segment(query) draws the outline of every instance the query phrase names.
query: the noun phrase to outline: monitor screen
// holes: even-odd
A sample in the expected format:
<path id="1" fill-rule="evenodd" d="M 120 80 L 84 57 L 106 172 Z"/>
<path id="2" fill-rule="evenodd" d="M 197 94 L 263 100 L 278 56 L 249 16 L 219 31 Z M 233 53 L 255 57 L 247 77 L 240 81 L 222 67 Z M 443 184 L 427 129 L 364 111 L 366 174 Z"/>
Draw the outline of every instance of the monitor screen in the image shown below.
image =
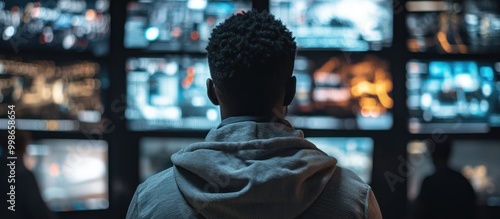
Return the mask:
<path id="1" fill-rule="evenodd" d="M 392 80 L 387 61 L 373 55 L 359 55 L 354 54 L 329 57 L 324 56 L 314 57 L 301 56 L 300 52 L 295 61 L 294 74 L 297 79 L 296 95 L 292 103 L 288 108 L 287 118 L 295 127 L 309 129 L 340 129 L 383 130 L 392 128 L 393 119 L 391 111 L 394 103 L 391 96 L 392 86 Z"/>
<path id="2" fill-rule="evenodd" d="M 306 139 L 313 143 L 321 150 L 327 154 L 337 159 L 337 165 L 350 170 L 357 174 L 364 182 L 369 183 L 371 179 L 372 167 L 373 148 L 374 144 L 372 139 L 363 137 L 355 138 L 320 137 L 311 137 Z"/>
<path id="3" fill-rule="evenodd" d="M 408 31 L 408 35 L 407 46 L 410 51 L 415 52 L 463 53 L 481 53 L 494 52 L 500 50 L 500 3 L 496 0 L 484 0 L 438 1 L 432 0 L 430 1 L 408 1 L 406 5 L 408 12 L 406 19 L 406 24 Z"/>
<path id="4" fill-rule="evenodd" d="M 89 51 L 98 56 L 107 55 L 109 48 L 110 20 L 109 8 L 110 0 L 92 0 L 84 1 L 62 0 L 57 1 L 51 0 L 30 1 L 28 0 L 0 0 L 0 46 L 4 48 L 11 48 L 16 52 L 37 49 L 61 51 L 73 51 L 84 52 Z"/>
<path id="5" fill-rule="evenodd" d="M 24 161 L 25 165 L 33 172 L 38 183 L 42 197 L 52 211 L 73 211 L 90 210 L 107 209 L 109 205 L 108 182 L 108 146 L 106 141 L 95 140 L 44 139 L 35 141 L 28 145 Z"/>
<path id="6" fill-rule="evenodd" d="M 333 49 L 347 51 L 357 51 L 380 50 L 391 45 L 393 36 L 393 0 L 317 0 L 313 1 L 309 0 L 270 0 L 270 12 L 282 21 L 292 32 L 300 49 Z"/>
<path id="7" fill-rule="evenodd" d="M 98 63 L 90 61 L 60 61 L 51 60 L 5 59 L 0 56 L 0 129 L 6 129 L 8 110 L 7 106 L 15 105 L 16 128 L 27 130 L 48 131 L 74 131 L 81 130 L 86 127 L 92 127 L 99 128 L 104 107 L 101 101 L 101 90 L 105 90 L 108 85 L 106 68 Z"/>
<path id="8" fill-rule="evenodd" d="M 139 165 L 139 173 L 140 181 L 143 182 L 149 177 L 166 169 L 173 166 L 171 159 L 172 155 L 183 148 L 193 143 L 199 142 L 203 142 L 205 139 L 189 138 L 144 138 L 140 140 Z"/>
<path id="9" fill-rule="evenodd" d="M 127 62 L 127 107 L 125 115 L 128 121 L 128 129 L 136 131 L 159 130 L 171 129 L 200 130 L 207 130 L 216 127 L 220 121 L 219 108 L 211 103 L 207 96 L 206 81 L 210 76 L 207 58 L 197 58 L 189 56 L 168 56 L 164 58 L 130 58 Z"/>
<path id="10" fill-rule="evenodd" d="M 500 62 L 460 61 L 425 61 L 411 60 L 407 65 L 407 87 L 409 115 L 409 129 L 411 133 L 431 133 L 437 129 L 447 133 L 466 133 L 473 132 L 477 133 L 488 132 L 491 126 L 500 126 Z"/>
<path id="11" fill-rule="evenodd" d="M 204 52 L 213 28 L 233 14 L 251 10 L 252 6 L 252 0 L 154 0 L 150 1 L 133 1 L 128 4 L 126 17 L 124 45 L 126 48 L 162 51 L 193 51 Z"/>
<path id="12" fill-rule="evenodd" d="M 500 160 L 497 158 L 500 153 L 500 141 L 478 140 L 461 140 L 459 141 L 454 141 L 452 145 L 452 153 L 450 159 L 450 167 L 459 172 L 466 178 L 467 178 L 475 191 L 478 199 L 478 203 L 483 206 L 500 206 Z M 432 161 L 431 154 L 424 142 L 420 141 L 409 142 L 407 147 L 408 153 L 408 161 L 410 165 L 408 180 L 408 198 L 411 202 L 416 199 L 420 191 L 421 184 L 425 178 L 434 172 L 434 166 Z"/>

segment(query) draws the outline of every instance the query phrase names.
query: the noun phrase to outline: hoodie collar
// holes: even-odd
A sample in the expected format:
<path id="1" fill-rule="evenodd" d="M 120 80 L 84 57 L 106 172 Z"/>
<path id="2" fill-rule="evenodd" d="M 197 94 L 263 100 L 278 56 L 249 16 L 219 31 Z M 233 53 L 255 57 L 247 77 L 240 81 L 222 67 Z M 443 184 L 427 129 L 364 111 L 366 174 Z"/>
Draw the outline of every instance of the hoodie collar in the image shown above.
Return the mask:
<path id="1" fill-rule="evenodd" d="M 245 122 L 250 121 L 260 123 L 279 123 L 291 128 L 292 128 L 292 126 L 288 121 L 283 118 L 275 116 L 267 116 L 269 117 L 263 116 L 236 116 L 234 117 L 229 117 L 221 121 L 221 122 L 217 128 L 218 129 L 228 125 L 240 122 Z"/>

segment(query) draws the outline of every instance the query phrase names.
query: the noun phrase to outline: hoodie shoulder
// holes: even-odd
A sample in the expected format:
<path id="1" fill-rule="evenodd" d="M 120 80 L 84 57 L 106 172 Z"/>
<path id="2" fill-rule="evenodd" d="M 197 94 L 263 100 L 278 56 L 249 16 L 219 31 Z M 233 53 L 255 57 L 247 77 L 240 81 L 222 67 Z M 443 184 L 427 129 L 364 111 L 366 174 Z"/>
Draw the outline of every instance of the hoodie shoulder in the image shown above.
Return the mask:
<path id="1" fill-rule="evenodd" d="M 146 218 L 150 219 L 161 218 L 198 218 L 201 216 L 195 212 L 185 200 L 177 188 L 173 174 L 172 167 L 148 178 L 145 182 L 139 185 L 130 204 L 127 214 L 127 219 Z"/>
<path id="2" fill-rule="evenodd" d="M 322 193 L 311 207 L 306 210 L 299 218 L 363 218 L 377 219 L 382 218 L 377 201 L 370 186 L 361 180 L 356 174 L 349 170 L 337 166 L 337 167 L 332 177 Z"/>

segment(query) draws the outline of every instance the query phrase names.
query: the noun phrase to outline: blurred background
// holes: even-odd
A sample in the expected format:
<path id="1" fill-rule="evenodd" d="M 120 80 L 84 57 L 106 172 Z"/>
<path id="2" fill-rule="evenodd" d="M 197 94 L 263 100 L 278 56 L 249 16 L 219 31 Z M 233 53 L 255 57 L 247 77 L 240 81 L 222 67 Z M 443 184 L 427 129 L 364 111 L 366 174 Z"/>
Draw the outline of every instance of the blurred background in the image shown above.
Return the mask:
<path id="1" fill-rule="evenodd" d="M 135 188 L 148 177 L 172 165 L 169 156 L 190 143 L 202 141 L 208 130 L 217 126 L 220 121 L 218 107 L 212 105 L 206 96 L 205 80 L 210 76 L 205 49 L 212 29 L 230 15 L 253 9 L 268 10 L 281 20 L 293 32 L 299 47 L 293 74 L 297 77 L 297 91 L 294 101 L 288 108 L 287 119 L 296 127 L 304 131 L 308 139 L 328 154 L 338 158 L 340 165 L 351 169 L 372 186 L 385 218 L 405 218 L 418 194 L 422 180 L 434 171 L 427 145 L 448 138 L 453 139 L 450 166 L 468 179 L 476 192 L 480 218 L 500 218 L 500 20 L 500 3 L 495 0 L 456 0 L 434 1 L 380 0 L 132 0 L 125 1 L 84 0 L 0 0 L 0 129 L 6 131 L 8 105 L 15 104 L 16 128 L 31 131 L 33 139 L 26 149 L 24 164 L 35 174 L 43 200 L 61 218 L 124 218 Z"/>

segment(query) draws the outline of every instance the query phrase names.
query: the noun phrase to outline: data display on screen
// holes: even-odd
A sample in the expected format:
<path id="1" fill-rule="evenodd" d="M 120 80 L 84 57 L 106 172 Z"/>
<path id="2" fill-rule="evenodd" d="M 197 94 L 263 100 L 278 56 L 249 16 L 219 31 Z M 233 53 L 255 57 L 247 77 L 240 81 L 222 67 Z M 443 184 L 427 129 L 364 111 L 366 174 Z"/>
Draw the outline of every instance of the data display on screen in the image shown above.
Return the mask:
<path id="1" fill-rule="evenodd" d="M 326 137 L 312 137 L 306 139 L 313 143 L 321 150 L 327 154 L 337 159 L 337 165 L 350 170 L 357 174 L 365 183 L 370 183 L 372 171 L 373 149 L 374 144 L 372 139 L 363 137 L 357 138 L 348 138 Z"/>
<path id="2" fill-rule="evenodd" d="M 140 140 L 139 168 L 139 172 L 140 182 L 145 181 L 149 177 L 166 169 L 173 166 L 173 164 L 171 160 L 171 156 L 183 148 L 191 144 L 205 141 L 201 138 L 144 138 Z"/>
<path id="3" fill-rule="evenodd" d="M 133 1 L 128 4 L 126 17 L 124 45 L 126 48 L 165 51 L 193 51 L 204 52 L 209 38 L 212 31 L 217 25 L 232 15 L 251 10 L 252 6 L 252 0 L 155 0 L 151 1 Z"/>
<path id="4" fill-rule="evenodd" d="M 379 130 L 390 129 L 393 123 L 393 119 L 391 110 L 393 106 L 393 100 L 391 96 L 392 86 L 392 80 L 387 61 L 372 55 L 342 55 L 330 57 L 307 57 L 299 55 L 295 61 L 295 68 L 293 73 L 297 80 L 296 94 L 294 100 L 288 107 L 286 118 L 297 128 L 316 129 L 346 129 Z"/>
<path id="5" fill-rule="evenodd" d="M 32 142 L 27 148 L 27 154 L 24 160 L 25 165 L 33 172 L 38 183 L 42 197 L 48 206 L 53 211 L 76 211 L 105 209 L 109 208 L 108 176 L 108 146 L 106 141 L 95 140 L 45 139 Z"/>
<path id="6" fill-rule="evenodd" d="M 413 52 L 465 53 L 485 53 L 498 51 L 500 48 L 500 3 L 496 0 L 465 0 L 461 1 L 408 1 L 406 5 L 408 12 L 406 19 L 406 23 L 409 35 L 407 42 L 408 49 Z"/>
<path id="7" fill-rule="evenodd" d="M 500 206 L 500 160 L 497 158 L 500 153 L 500 141 L 478 140 L 461 140 L 453 142 L 450 160 L 450 168 L 461 173 L 464 177 L 468 179 L 476 193 L 478 204 L 485 206 Z M 431 152 L 424 141 L 415 141 L 409 143 L 407 147 L 409 167 L 410 169 L 408 177 L 408 198 L 411 202 L 418 197 L 423 180 L 434 172 L 435 168 L 432 161 Z M 434 146 L 439 148 L 439 145 Z"/>
<path id="8" fill-rule="evenodd" d="M 110 20 L 109 8 L 110 0 L 105 0 L 76 1 L 72 0 L 46 0 L 36 1 L 22 0 L 18 1 L 6 0 L 0 0 L 0 46 L 5 48 L 8 47 L 12 48 L 16 53 L 21 51 L 36 49 L 63 51 L 75 51 L 82 52 L 89 51 L 98 56 L 107 55 L 109 48 Z"/>
<path id="9" fill-rule="evenodd" d="M 421 61 L 413 60 L 407 63 L 407 87 L 409 115 L 409 130 L 413 133 L 431 133 L 437 129 L 449 133 L 469 133 L 467 132 L 479 133 L 488 132 L 492 126 L 500 126 L 500 62 L 460 61 Z"/>
<path id="10" fill-rule="evenodd" d="M 164 58 L 132 58 L 127 61 L 127 107 L 125 115 L 128 120 L 128 129 L 136 131 L 158 130 L 173 129 L 198 130 L 206 130 L 214 128 L 220 123 L 220 117 L 218 107 L 212 104 L 207 96 L 206 81 L 210 76 L 207 58 L 195 58 L 187 56 L 169 56 Z"/>
<path id="11" fill-rule="evenodd" d="M 27 130 L 46 131 L 75 131 L 92 126 L 98 127 L 101 122 L 104 109 L 101 99 L 101 91 L 106 89 L 108 85 L 106 68 L 98 63 L 91 61 L 60 61 L 51 60 L 5 59 L 0 57 L 0 129 L 7 129 L 8 105 L 14 105 L 16 116 L 16 128 Z"/>
<path id="12" fill-rule="evenodd" d="M 347 51 L 357 51 L 380 50 L 391 45 L 393 36 L 393 0 L 317 0 L 313 1 L 309 0 L 270 0 L 270 12 L 280 19 L 292 32 L 300 49 L 333 49 Z"/>

